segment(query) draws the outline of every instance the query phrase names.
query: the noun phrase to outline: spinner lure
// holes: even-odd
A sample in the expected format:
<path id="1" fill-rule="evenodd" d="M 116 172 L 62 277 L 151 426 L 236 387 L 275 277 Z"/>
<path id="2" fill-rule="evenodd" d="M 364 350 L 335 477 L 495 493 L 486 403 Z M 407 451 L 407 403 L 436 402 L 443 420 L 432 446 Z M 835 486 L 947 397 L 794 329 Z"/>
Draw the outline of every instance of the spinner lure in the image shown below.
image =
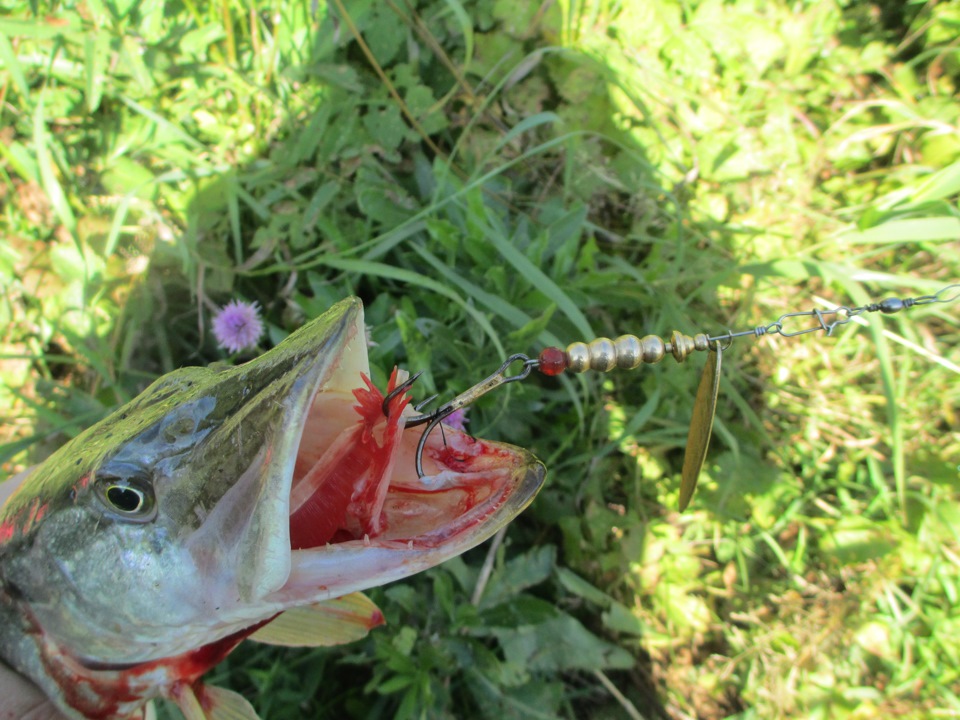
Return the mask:
<path id="1" fill-rule="evenodd" d="M 679 364 L 695 352 L 707 352 L 708 356 L 697 391 L 681 474 L 679 508 L 682 512 L 690 503 L 706 456 L 712 431 L 718 395 L 722 355 L 735 339 L 748 336 L 780 335 L 787 338 L 821 331 L 830 336 L 836 328 L 865 313 L 893 314 L 912 307 L 936 303 L 950 303 L 960 298 L 960 284 L 952 284 L 931 295 L 903 299 L 895 297 L 856 307 L 841 306 L 826 310 L 814 310 L 786 313 L 772 323 L 737 332 L 730 331 L 715 335 L 700 333 L 691 337 L 675 330 L 667 340 L 652 334 L 642 337 L 623 335 L 615 339 L 598 338 L 588 342 L 573 342 L 565 348 L 546 347 L 534 359 L 521 353 L 509 356 L 497 371 L 435 410 L 407 419 L 405 426 L 426 425 L 418 445 L 415 462 L 418 475 L 423 478 L 422 455 L 428 436 L 448 416 L 502 385 L 526 379 L 535 370 L 547 376 L 592 371 L 632 370 L 646 364 L 656 364 L 669 355 Z M 415 373 L 384 399 L 383 406 L 385 415 L 392 397 L 409 389 L 421 373 Z M 794 330 L 790 329 L 791 323 L 802 322 L 801 318 L 814 318 L 816 323 Z M 431 398 L 417 406 L 422 408 Z M 519 363 L 519 369 L 510 373 Z"/>

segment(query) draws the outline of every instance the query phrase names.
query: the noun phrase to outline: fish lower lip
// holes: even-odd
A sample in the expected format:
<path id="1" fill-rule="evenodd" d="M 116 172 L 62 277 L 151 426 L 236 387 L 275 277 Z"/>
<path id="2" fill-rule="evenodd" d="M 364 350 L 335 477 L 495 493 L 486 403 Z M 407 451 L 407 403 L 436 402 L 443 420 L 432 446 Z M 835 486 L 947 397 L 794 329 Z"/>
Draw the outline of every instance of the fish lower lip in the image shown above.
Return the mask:
<path id="1" fill-rule="evenodd" d="M 291 553 L 291 572 L 285 585 L 267 599 L 282 605 L 302 604 L 340 596 L 397 580 L 434 566 L 471 548 L 490 537 L 509 522 L 531 502 L 542 484 L 545 474 L 545 467 L 528 454 L 530 462 L 514 469 L 499 498 L 500 502 L 478 507 L 446 524 L 414 538 L 371 538 L 333 543 L 324 547 L 296 550 Z"/>

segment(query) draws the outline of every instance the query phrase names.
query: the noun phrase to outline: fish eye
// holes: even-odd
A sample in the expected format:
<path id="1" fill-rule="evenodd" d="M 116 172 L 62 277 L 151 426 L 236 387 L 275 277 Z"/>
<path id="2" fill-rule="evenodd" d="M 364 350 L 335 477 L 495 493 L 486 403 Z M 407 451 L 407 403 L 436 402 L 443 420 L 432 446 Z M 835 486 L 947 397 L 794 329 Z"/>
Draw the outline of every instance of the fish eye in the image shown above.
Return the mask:
<path id="1" fill-rule="evenodd" d="M 121 485 L 111 485 L 104 490 L 106 498 L 113 508 L 121 512 L 128 513 L 134 513 L 139 511 L 143 506 L 145 502 L 145 497 L 142 491 L 133 487 Z"/>
<path id="2" fill-rule="evenodd" d="M 97 478 L 97 496 L 110 514 L 119 519 L 137 522 L 148 522 L 156 516 L 156 507 L 151 485 L 147 479 L 132 473 L 123 478 L 108 472 L 101 472 Z"/>

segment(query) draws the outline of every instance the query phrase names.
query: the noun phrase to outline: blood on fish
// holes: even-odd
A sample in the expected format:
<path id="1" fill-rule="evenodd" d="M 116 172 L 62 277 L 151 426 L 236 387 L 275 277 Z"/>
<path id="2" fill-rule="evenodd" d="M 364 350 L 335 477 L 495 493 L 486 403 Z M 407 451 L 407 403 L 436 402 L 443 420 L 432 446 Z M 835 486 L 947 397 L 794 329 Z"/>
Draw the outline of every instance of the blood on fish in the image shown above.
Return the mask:
<path id="1" fill-rule="evenodd" d="M 363 429 L 356 427 L 344 432 L 350 435 L 342 436 L 344 453 L 330 462 L 326 456 L 320 458 L 304 479 L 314 490 L 310 498 L 292 513 L 289 520 L 291 547 L 295 550 L 320 546 L 329 542 L 344 525 L 356 478 L 363 476 L 365 461 L 357 449 L 361 447 L 358 437 Z"/>
<path id="2" fill-rule="evenodd" d="M 341 433 L 327 453 L 321 456 L 301 481 L 313 489 L 310 498 L 290 514 L 291 547 L 295 550 L 322 546 L 329 541 L 357 539 L 347 520 L 352 517 L 359 520 L 363 533 L 375 536 L 383 531 L 382 507 L 388 488 L 390 471 L 402 432 L 402 412 L 410 400 L 402 393 L 391 399 L 388 416 L 384 417 L 382 407 L 384 396 L 366 375 L 361 374 L 366 387 L 352 391 L 358 403 L 353 407 L 359 417 L 357 425 Z M 388 385 L 388 394 L 397 386 L 397 371 L 395 368 Z"/>
<path id="3" fill-rule="evenodd" d="M 122 706 L 142 701 L 145 689 L 157 686 L 156 674 L 160 673 L 179 681 L 173 684 L 173 693 L 180 684 L 193 685 L 205 673 L 220 662 L 246 637 L 273 620 L 277 616 L 272 616 L 266 620 L 179 656 L 139 664 L 134 666 L 113 669 L 105 667 L 86 667 L 77 660 L 67 660 L 62 650 L 45 643 L 42 659 L 48 672 L 57 679 L 68 705 L 92 720 L 116 720 L 127 717 Z"/>

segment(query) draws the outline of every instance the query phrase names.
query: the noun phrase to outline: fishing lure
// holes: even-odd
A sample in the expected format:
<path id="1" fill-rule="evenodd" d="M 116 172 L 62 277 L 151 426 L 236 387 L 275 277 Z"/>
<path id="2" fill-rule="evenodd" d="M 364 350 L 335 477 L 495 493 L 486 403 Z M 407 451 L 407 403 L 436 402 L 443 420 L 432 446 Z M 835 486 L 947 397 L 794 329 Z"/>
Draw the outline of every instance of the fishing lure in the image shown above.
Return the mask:
<path id="1" fill-rule="evenodd" d="M 669 355 L 679 364 L 696 352 L 707 352 L 708 356 L 697 390 L 681 474 L 679 510 L 684 512 L 692 499 L 709 446 L 718 396 L 722 356 L 735 339 L 748 336 L 778 335 L 787 338 L 818 332 L 831 336 L 837 328 L 866 313 L 894 314 L 909 308 L 936 303 L 950 303 L 960 298 L 960 284 L 951 284 L 931 295 L 903 299 L 895 297 L 856 307 L 840 306 L 827 310 L 817 309 L 786 313 L 773 322 L 738 332 L 729 331 L 715 335 L 699 333 L 691 337 L 675 330 L 667 340 L 653 334 L 640 338 L 634 335 L 623 335 L 613 340 L 601 337 L 588 342 L 573 342 L 565 348 L 546 347 L 534 359 L 522 353 L 513 354 L 505 360 L 497 371 L 432 412 L 407 418 L 406 427 L 426 424 L 418 445 L 415 460 L 418 477 L 424 477 L 422 456 L 429 435 L 450 414 L 471 404 L 484 395 L 506 384 L 526 380 L 534 369 L 546 376 L 556 376 L 565 372 L 580 373 L 591 371 L 633 370 L 645 364 L 657 364 Z M 417 372 L 384 398 L 383 411 L 387 415 L 390 400 L 408 390 L 422 373 Z M 802 318 L 815 318 L 816 323 L 796 330 L 789 330 L 790 324 Z M 418 410 L 433 400 L 434 396 L 416 405 Z M 511 374 L 509 369 L 521 363 L 519 371 Z"/>

